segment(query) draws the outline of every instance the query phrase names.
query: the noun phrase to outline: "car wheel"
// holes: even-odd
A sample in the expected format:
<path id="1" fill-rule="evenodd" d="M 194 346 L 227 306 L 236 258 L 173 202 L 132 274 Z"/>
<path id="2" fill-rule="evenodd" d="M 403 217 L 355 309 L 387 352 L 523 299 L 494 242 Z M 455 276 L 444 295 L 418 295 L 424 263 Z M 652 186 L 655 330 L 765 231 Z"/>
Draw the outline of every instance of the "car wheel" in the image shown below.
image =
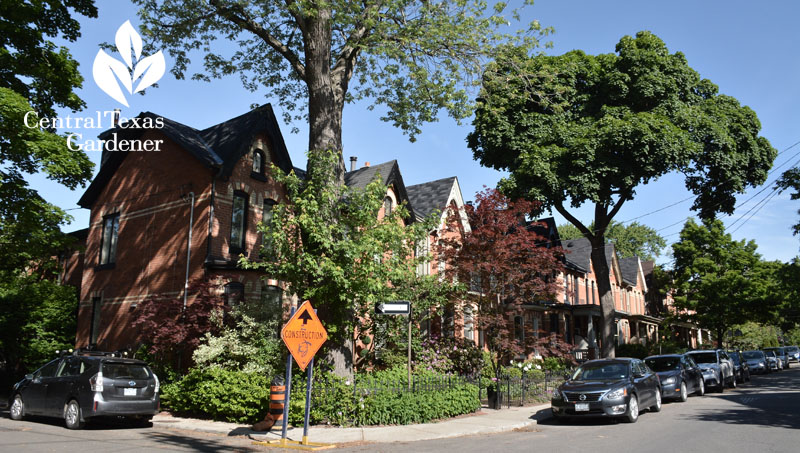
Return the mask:
<path id="1" fill-rule="evenodd" d="M 80 429 L 83 427 L 85 422 L 82 420 L 82 416 L 80 406 L 76 400 L 71 400 L 67 405 L 64 412 L 64 416 L 67 429 Z"/>
<path id="2" fill-rule="evenodd" d="M 680 387 L 680 401 L 682 402 L 686 402 L 688 398 L 688 393 L 687 388 L 685 382 L 681 382 Z"/>
<path id="3" fill-rule="evenodd" d="M 704 380 L 702 379 L 700 379 L 699 384 L 699 386 L 696 392 L 697 395 L 699 396 L 703 396 L 705 393 L 705 387 Z"/>
<path id="4" fill-rule="evenodd" d="M 730 387 L 735 389 L 737 386 L 737 378 L 735 374 L 731 377 L 730 386 Z"/>
<path id="5" fill-rule="evenodd" d="M 717 385 L 716 389 L 718 393 L 724 393 L 724 386 L 725 388 L 724 381 L 722 380 L 718 380 L 719 384 Z"/>
<path id="6" fill-rule="evenodd" d="M 15 394 L 12 404 L 9 410 L 10 418 L 14 420 L 21 420 L 25 417 L 24 408 L 24 403 L 22 398 L 20 394 Z"/>
<path id="7" fill-rule="evenodd" d="M 636 395 L 631 395 L 628 405 L 628 409 L 625 415 L 625 420 L 629 423 L 634 423 L 638 420 L 639 412 L 638 399 Z"/>
<path id="8" fill-rule="evenodd" d="M 152 426 L 151 421 L 151 417 L 147 416 L 135 416 L 129 418 L 129 421 L 132 426 L 139 428 L 149 427 Z"/>
<path id="9" fill-rule="evenodd" d="M 655 397 L 656 400 L 654 405 L 650 407 L 650 411 L 653 412 L 660 412 L 662 407 L 662 399 L 661 390 L 660 388 L 656 388 L 656 392 Z"/>

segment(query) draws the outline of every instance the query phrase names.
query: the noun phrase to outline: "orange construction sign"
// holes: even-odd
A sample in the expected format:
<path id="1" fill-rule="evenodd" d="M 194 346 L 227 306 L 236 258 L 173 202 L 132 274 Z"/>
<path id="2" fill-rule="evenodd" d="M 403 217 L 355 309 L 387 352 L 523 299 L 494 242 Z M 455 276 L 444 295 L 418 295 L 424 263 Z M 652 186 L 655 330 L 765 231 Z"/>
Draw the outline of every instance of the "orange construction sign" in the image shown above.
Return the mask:
<path id="1" fill-rule="evenodd" d="M 309 301 L 305 301 L 285 325 L 281 331 L 281 337 L 301 370 L 305 370 L 308 365 L 311 361 L 316 353 L 327 339 L 327 332 L 320 321 Z"/>

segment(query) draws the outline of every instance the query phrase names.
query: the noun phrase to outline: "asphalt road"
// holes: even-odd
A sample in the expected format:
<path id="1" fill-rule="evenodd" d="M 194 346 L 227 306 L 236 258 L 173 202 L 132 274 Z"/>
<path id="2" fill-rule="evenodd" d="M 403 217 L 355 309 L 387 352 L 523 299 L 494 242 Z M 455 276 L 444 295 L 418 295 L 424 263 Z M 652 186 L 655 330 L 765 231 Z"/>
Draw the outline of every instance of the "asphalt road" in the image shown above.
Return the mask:
<path id="1" fill-rule="evenodd" d="M 754 376 L 751 382 L 736 389 L 725 389 L 724 393 L 712 393 L 702 397 L 693 396 L 685 403 L 665 403 L 660 413 L 643 413 L 636 424 L 584 420 L 561 426 L 548 418 L 529 430 L 486 436 L 478 436 L 420 442 L 402 442 L 390 444 L 375 444 L 337 450 L 351 452 L 458 452 L 500 452 L 505 453 L 538 451 L 559 452 L 621 453 L 626 452 L 700 452 L 704 453 L 763 452 L 800 452 L 800 366 L 793 364 L 793 369 L 762 376 Z"/>
<path id="2" fill-rule="evenodd" d="M 691 397 L 687 403 L 666 403 L 660 413 L 643 413 L 636 424 L 588 420 L 562 425 L 548 419 L 526 430 L 502 434 L 418 442 L 402 442 L 348 446 L 335 450 L 345 452 L 455 452 L 459 453 L 484 452 L 578 451 L 595 453 L 650 452 L 796 452 L 800 451 L 800 366 L 794 364 L 791 370 L 764 376 L 754 376 L 751 383 L 702 397 Z M 254 451 L 277 451 L 263 446 L 254 446 L 248 439 L 158 428 L 131 428 L 115 423 L 89 424 L 85 430 L 73 431 L 65 429 L 61 420 L 37 419 L 14 422 L 4 410 L 0 417 L 0 452 L 123 452 L 178 451 L 229 452 Z"/>

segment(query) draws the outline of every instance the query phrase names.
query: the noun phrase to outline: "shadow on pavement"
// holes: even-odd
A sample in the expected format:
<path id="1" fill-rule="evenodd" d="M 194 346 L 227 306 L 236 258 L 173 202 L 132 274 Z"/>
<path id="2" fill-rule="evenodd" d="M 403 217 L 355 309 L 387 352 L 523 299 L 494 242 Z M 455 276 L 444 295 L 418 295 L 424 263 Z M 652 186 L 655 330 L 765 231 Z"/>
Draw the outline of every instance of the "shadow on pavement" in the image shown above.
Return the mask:
<path id="1" fill-rule="evenodd" d="M 217 438 L 210 437 L 188 436 L 175 433 L 169 433 L 161 431 L 155 431 L 146 435 L 149 439 L 165 445 L 170 445 L 183 448 L 189 448 L 199 452 L 247 452 L 264 451 L 256 447 L 238 446 L 233 446 Z"/>

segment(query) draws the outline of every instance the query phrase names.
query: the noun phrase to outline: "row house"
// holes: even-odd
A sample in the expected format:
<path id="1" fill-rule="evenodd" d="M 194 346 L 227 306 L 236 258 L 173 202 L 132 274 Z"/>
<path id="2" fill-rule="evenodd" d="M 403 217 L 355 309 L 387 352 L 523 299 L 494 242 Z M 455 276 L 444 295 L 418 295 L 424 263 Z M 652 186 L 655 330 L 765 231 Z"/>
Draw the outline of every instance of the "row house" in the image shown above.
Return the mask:
<path id="1" fill-rule="evenodd" d="M 257 228 L 259 221 L 269 222 L 274 204 L 288 201 L 285 188 L 270 176 L 268 169 L 272 163 L 285 173 L 294 172 L 303 178 L 306 172 L 293 166 L 272 107 L 268 104 L 237 117 L 200 130 L 149 112 L 143 113 L 138 118 L 150 118 L 152 127 L 128 128 L 121 125 L 100 135 L 101 140 L 116 134 L 119 140 L 162 140 L 160 152 L 103 152 L 99 171 L 79 201 L 80 206 L 90 210 L 90 227 L 75 233 L 83 244 L 82 251 L 64 255 L 62 281 L 80 288 L 76 347 L 92 346 L 106 350 L 137 347 L 137 333 L 130 328 L 134 309 L 141 302 L 155 296 L 181 297 L 186 305 L 193 302 L 187 289 L 190 282 L 207 278 L 216 283 L 227 303 L 247 300 L 283 307 L 296 302 L 295 297 L 284 293 L 281 282 L 264 278 L 260 272 L 241 269 L 236 265 L 240 254 L 257 260 L 262 244 Z M 362 188 L 378 176 L 388 189 L 379 217 L 400 204 L 407 204 L 412 215 L 408 223 L 450 206 L 463 212 L 463 201 L 456 177 L 405 187 L 397 160 L 356 169 L 356 158 L 351 158 L 351 169 L 345 175 L 345 185 Z M 432 230 L 427 246 L 429 251 L 443 229 Z M 435 260 L 427 265 L 435 274 L 440 266 Z M 465 215 L 463 229 L 469 230 Z M 410 197 L 415 196 L 416 208 Z"/>
<path id="2" fill-rule="evenodd" d="M 655 274 L 655 263 L 651 261 L 643 261 L 642 266 L 644 275 L 650 290 L 646 295 L 646 312 L 650 316 L 660 319 L 670 316 L 670 332 L 663 332 L 661 339 L 667 339 L 667 334 L 673 340 L 691 349 L 702 347 L 704 340 L 710 338 L 708 332 L 704 333 L 697 325 L 677 319 L 674 315 L 690 315 L 694 313 L 689 310 L 678 310 L 675 306 L 672 289 L 663 287 L 663 282 L 656 281 Z"/>

